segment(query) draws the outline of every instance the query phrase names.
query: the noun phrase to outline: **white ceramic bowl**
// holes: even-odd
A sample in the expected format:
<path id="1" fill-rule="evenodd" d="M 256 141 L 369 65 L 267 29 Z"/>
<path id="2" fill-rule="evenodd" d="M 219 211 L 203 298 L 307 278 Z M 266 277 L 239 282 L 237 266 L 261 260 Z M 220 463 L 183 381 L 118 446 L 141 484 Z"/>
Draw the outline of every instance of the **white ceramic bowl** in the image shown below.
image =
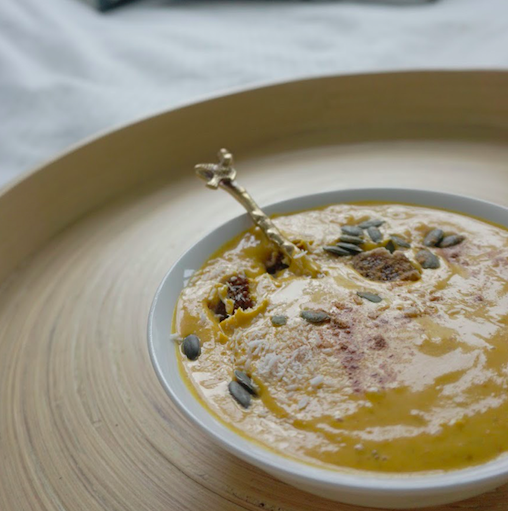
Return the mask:
<path id="1" fill-rule="evenodd" d="M 172 323 L 172 314 L 180 292 L 189 275 L 188 270 L 198 269 L 211 254 L 233 237 L 252 225 L 247 215 L 242 215 L 222 225 L 203 238 L 184 254 L 166 275 L 156 294 L 149 317 L 148 336 L 150 355 L 160 381 L 172 400 L 191 421 L 219 444 L 230 452 L 288 483 L 320 496 L 346 503 L 383 508 L 415 508 L 448 503 L 476 495 L 499 486 L 508 481 L 508 457 L 503 457 L 476 467 L 452 471 L 437 475 L 395 475 L 371 474 L 359 475 L 314 467 L 282 456 L 242 438 L 212 416 L 193 396 L 181 378 L 177 365 L 177 353 L 174 343 L 169 340 Z M 508 227 L 508 208 L 472 198 L 438 192 L 389 188 L 383 189 L 368 189 L 342 190 L 289 199 L 264 208 L 267 213 L 287 213 L 332 204 L 371 200 L 444 208 L 482 218 Z"/>

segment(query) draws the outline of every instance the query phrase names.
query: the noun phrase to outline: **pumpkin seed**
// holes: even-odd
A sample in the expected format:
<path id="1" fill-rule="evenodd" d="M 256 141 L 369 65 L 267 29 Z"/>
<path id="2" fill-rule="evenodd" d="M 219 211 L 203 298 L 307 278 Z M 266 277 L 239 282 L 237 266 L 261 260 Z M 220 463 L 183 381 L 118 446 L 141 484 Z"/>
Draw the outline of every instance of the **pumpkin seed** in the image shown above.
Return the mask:
<path id="1" fill-rule="evenodd" d="M 251 403 L 251 395 L 241 384 L 236 381 L 231 381 L 228 385 L 228 389 L 231 395 L 242 407 L 247 409 Z"/>
<path id="2" fill-rule="evenodd" d="M 324 250 L 337 256 L 350 256 L 351 254 L 350 252 L 337 246 L 324 246 L 323 249 Z"/>
<path id="3" fill-rule="evenodd" d="M 360 237 L 363 236 L 363 230 L 358 226 L 352 226 L 346 225 L 341 227 L 342 234 L 343 233 L 347 235 L 356 236 Z"/>
<path id="4" fill-rule="evenodd" d="M 408 242 L 404 239 L 403 238 L 396 235 L 391 235 L 391 239 L 398 248 L 410 248 L 411 246 L 409 242 Z"/>
<path id="5" fill-rule="evenodd" d="M 330 320 L 330 316 L 326 313 L 322 311 L 305 310 L 301 312 L 300 316 L 307 321 L 311 323 L 318 324 L 325 322 Z"/>
<path id="6" fill-rule="evenodd" d="M 364 239 L 361 238 L 357 236 L 347 235 L 348 234 L 343 234 L 339 239 L 340 242 L 342 242 L 356 245 L 360 245 L 364 243 Z"/>
<path id="7" fill-rule="evenodd" d="M 427 234 L 424 239 L 423 244 L 426 246 L 430 247 L 439 245 L 439 244 L 443 238 L 444 234 L 443 230 L 439 229 L 434 229 L 427 233 Z"/>
<path id="8" fill-rule="evenodd" d="M 352 254 L 355 254 L 363 252 L 363 249 L 358 246 L 354 244 L 349 243 L 339 242 L 338 244 L 337 242 L 337 247 L 344 249 Z"/>
<path id="9" fill-rule="evenodd" d="M 396 247 L 393 241 L 391 239 L 386 243 L 385 248 L 387 250 L 392 254 L 396 251 Z"/>
<path id="10" fill-rule="evenodd" d="M 361 229 L 367 229 L 370 227 L 379 227 L 385 223 L 385 221 L 380 219 L 370 219 L 368 220 L 363 222 L 358 225 Z"/>
<path id="11" fill-rule="evenodd" d="M 182 348 L 183 352 L 189 360 L 196 360 L 199 356 L 201 352 L 201 348 L 200 339 L 196 335 L 192 334 L 185 338 L 182 344 Z"/>
<path id="12" fill-rule="evenodd" d="M 369 235 L 369 236 L 372 240 L 372 241 L 376 243 L 381 241 L 383 238 L 383 236 L 381 232 L 378 228 L 374 226 L 371 226 L 366 229 Z"/>
<path id="13" fill-rule="evenodd" d="M 444 237 L 439 244 L 439 247 L 444 248 L 445 248 L 457 245 L 463 242 L 465 238 L 465 237 L 461 235 L 453 234 Z"/>
<path id="14" fill-rule="evenodd" d="M 382 298 L 378 295 L 369 292 L 365 292 L 359 291 L 357 293 L 358 296 L 374 303 L 378 303 L 382 301 Z"/>
<path id="15" fill-rule="evenodd" d="M 440 267 L 440 262 L 438 257 L 427 249 L 422 249 L 415 255 L 416 259 L 424 269 L 436 269 Z"/>
<path id="16" fill-rule="evenodd" d="M 257 388 L 252 379 L 244 372 L 239 370 L 235 370 L 234 373 L 236 381 L 241 385 L 252 395 L 257 396 L 258 392 L 257 393 Z"/>
<path id="17" fill-rule="evenodd" d="M 287 317 L 283 315 L 275 315 L 271 317 L 271 322 L 273 326 L 282 326 L 286 324 L 287 322 Z"/>

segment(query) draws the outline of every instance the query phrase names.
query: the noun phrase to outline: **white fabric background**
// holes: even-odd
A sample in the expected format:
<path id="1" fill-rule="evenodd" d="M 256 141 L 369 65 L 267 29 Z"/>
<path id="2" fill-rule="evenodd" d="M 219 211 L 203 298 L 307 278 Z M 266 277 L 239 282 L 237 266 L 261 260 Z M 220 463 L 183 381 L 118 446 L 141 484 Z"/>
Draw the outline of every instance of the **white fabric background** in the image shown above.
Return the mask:
<path id="1" fill-rule="evenodd" d="M 508 0 L 441 0 L 436 3 L 407 7 L 341 2 L 239 2 L 146 0 L 124 6 L 102 15 L 80 0 L 3 0 L 0 4 L 0 185 L 70 145 L 91 134 L 200 96 L 227 88 L 270 80 L 282 80 L 309 75 L 423 68 L 508 68 Z"/>

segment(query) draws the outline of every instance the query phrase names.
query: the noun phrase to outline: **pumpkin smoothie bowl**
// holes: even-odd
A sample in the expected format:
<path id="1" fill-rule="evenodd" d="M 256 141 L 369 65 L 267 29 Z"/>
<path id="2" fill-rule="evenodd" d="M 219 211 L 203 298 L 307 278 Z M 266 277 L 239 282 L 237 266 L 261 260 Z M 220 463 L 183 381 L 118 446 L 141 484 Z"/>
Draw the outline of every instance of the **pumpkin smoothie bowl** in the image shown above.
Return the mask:
<path id="1" fill-rule="evenodd" d="M 175 290 L 175 277 L 163 311 L 156 300 L 151 316 L 166 314 L 158 329 L 159 344 L 171 345 L 171 375 L 151 354 L 161 379 L 171 396 L 190 417 L 230 450 L 287 481 L 324 496 L 352 503 L 378 506 L 415 507 L 453 501 L 499 485 L 507 479 L 508 363 L 508 237 L 506 208 L 472 199 L 435 192 L 386 189 L 329 192 L 278 204 L 266 216 L 253 201 L 249 212 L 256 225 L 249 228 L 246 217 L 234 221 L 202 240 L 174 266 L 186 281 Z M 356 488 L 347 496 L 342 476 L 371 477 L 372 487 Z M 201 411 L 189 411 L 188 395 L 212 419 L 205 426 Z M 475 470 L 501 462 L 503 469 L 476 477 Z M 236 184 L 232 175 L 233 193 L 248 193 Z M 394 492 L 376 502 L 375 492 Z M 378 480 L 397 482 L 374 487 Z M 472 474 L 452 481 L 457 473 Z"/>

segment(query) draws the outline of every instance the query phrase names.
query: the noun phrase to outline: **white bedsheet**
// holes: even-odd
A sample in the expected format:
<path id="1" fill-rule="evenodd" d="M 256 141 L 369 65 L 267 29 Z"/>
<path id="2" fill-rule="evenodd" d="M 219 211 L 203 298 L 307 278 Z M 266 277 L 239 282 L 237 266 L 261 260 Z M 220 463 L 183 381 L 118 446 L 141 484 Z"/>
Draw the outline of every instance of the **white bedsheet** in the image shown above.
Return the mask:
<path id="1" fill-rule="evenodd" d="M 425 5 L 401 7 L 341 2 L 239 2 L 146 0 L 124 6 L 102 15 L 80 0 L 5 0 L 0 3 L 0 185 L 86 136 L 215 91 L 270 80 L 282 80 L 309 75 L 371 71 L 431 68 L 508 68 L 508 0 L 443 0 Z"/>

